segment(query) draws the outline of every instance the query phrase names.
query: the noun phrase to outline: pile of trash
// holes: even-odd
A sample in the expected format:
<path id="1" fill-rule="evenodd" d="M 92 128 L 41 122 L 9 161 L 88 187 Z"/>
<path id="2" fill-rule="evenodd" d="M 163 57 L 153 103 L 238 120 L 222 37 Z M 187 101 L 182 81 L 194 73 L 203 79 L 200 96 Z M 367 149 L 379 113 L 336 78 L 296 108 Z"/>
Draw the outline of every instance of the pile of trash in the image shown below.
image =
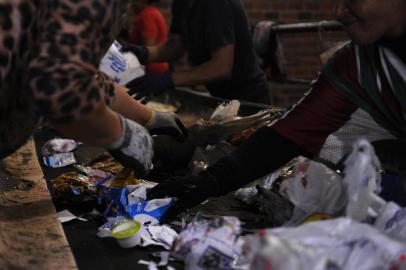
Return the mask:
<path id="1" fill-rule="evenodd" d="M 89 166 L 75 166 L 78 172 L 64 174 L 53 181 L 54 190 L 62 197 L 74 196 L 78 197 L 89 196 L 96 200 L 105 209 L 103 215 L 107 222 L 98 229 L 98 237 L 114 237 L 122 248 L 156 245 L 166 250 L 159 254 L 160 262 L 139 261 L 152 269 L 165 266 L 170 269 L 168 264 L 171 259 L 184 262 L 186 269 L 280 269 L 314 269 L 318 270 L 337 269 L 406 269 L 406 209 L 393 202 L 388 202 L 380 196 L 382 189 L 382 168 L 371 144 L 362 138 L 354 144 L 353 151 L 347 158 L 341 171 L 319 162 L 301 157 L 294 160 L 279 170 L 257 181 L 255 185 L 238 190 L 234 195 L 241 201 L 257 208 L 268 216 L 271 222 L 269 228 L 250 235 L 241 235 L 241 222 L 235 217 L 204 218 L 198 215 L 190 223 L 183 222 L 181 229 L 177 232 L 170 226 L 160 224 L 161 218 L 177 198 L 167 198 L 152 200 L 147 199 L 148 190 L 155 184 L 135 177 L 132 171 L 121 167 L 113 160 L 102 160 Z M 201 146 L 197 142 L 192 152 L 192 169 L 196 174 L 211 164 L 230 147 L 230 135 L 236 130 L 245 130 L 248 137 L 251 129 L 269 123 L 270 119 L 264 112 L 235 123 L 238 103 L 230 103 L 229 107 L 219 108 L 213 115 L 213 121 L 223 125 L 207 128 L 201 125 L 206 142 Z M 225 127 L 233 132 L 227 134 L 227 143 L 221 143 L 225 135 L 219 135 Z"/>
<path id="2" fill-rule="evenodd" d="M 387 202 L 378 196 L 381 189 L 381 168 L 372 146 L 365 140 L 359 140 L 354 145 L 352 154 L 346 159 L 344 172 L 338 172 L 321 163 L 303 158 L 297 160 L 289 173 L 283 172 L 286 176 L 277 190 L 270 190 L 280 176 L 280 172 L 263 179 L 255 194 L 251 189 L 238 191 L 237 195 L 245 194 L 245 202 L 252 202 L 247 194 L 258 196 L 265 192 L 272 192 L 271 199 L 274 203 L 276 195 L 290 204 L 290 214 L 284 215 L 285 219 L 278 228 L 262 230 L 252 235 L 240 236 L 240 222 L 231 216 L 202 221 L 196 220 L 185 226 L 172 245 L 171 254 L 174 258 L 183 260 L 187 269 L 315 269 L 319 270 L 336 269 L 406 269 L 406 210 L 393 202 Z"/>

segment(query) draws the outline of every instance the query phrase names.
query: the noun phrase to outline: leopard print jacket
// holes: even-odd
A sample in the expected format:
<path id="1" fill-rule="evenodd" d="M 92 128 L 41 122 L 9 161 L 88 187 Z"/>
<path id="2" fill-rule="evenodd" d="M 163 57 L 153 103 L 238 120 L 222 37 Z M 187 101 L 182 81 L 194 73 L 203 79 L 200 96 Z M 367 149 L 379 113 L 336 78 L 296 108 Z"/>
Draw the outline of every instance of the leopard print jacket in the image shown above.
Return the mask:
<path id="1" fill-rule="evenodd" d="M 120 28 L 129 0 L 2 0 L 0 6 L 0 158 L 4 157 L 13 152 L 26 141 L 33 131 L 41 116 L 52 122 L 63 123 L 75 120 L 92 111 L 96 103 L 103 99 L 109 104 L 114 96 L 113 83 L 108 77 L 97 70 L 98 63 L 114 39 Z"/>

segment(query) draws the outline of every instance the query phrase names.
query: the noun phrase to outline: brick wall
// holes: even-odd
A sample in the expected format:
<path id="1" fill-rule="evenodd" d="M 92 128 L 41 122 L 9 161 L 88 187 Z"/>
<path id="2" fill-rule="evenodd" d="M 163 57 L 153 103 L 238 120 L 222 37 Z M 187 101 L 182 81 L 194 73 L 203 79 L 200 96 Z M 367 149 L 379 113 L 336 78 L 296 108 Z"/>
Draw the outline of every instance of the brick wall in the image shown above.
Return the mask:
<path id="1" fill-rule="evenodd" d="M 310 33 L 284 34 L 280 35 L 280 40 L 283 50 L 283 64 L 284 72 L 290 77 L 308 79 L 314 78 L 321 65 L 320 55 L 339 41 L 347 39 L 346 35 L 342 32 L 320 32 L 318 33 Z M 246 9 L 251 25 L 260 20 L 272 20 L 281 23 L 314 22 L 334 19 L 334 9 L 336 0 L 242 0 Z M 275 83 L 271 82 L 272 94 L 274 97 L 275 105 L 286 107 L 298 100 L 308 88 L 307 85 L 279 83 Z M 160 5 L 165 16 L 170 22 L 170 8 L 171 0 L 162 0 Z"/>

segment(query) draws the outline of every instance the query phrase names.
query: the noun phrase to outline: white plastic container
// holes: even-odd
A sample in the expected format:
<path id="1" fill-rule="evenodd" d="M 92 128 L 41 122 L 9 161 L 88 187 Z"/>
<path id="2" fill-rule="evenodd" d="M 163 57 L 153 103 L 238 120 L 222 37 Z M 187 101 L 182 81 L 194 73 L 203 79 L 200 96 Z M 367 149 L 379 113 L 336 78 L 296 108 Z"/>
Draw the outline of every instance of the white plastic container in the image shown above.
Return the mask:
<path id="1" fill-rule="evenodd" d="M 124 248 L 131 248 L 136 246 L 140 244 L 141 238 L 141 231 L 142 225 L 139 221 L 126 220 L 113 227 L 112 231 L 112 235 L 117 241 L 120 246 Z"/>

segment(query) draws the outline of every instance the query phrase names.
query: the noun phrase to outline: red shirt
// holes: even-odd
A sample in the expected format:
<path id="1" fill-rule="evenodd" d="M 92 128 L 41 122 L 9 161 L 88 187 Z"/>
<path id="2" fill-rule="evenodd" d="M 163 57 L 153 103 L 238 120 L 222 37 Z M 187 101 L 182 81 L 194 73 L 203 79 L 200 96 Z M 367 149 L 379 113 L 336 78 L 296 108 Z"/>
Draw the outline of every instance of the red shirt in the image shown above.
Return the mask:
<path id="1" fill-rule="evenodd" d="M 130 35 L 129 39 L 131 43 L 138 44 L 144 44 L 145 39 L 153 39 L 159 44 L 166 42 L 168 34 L 168 27 L 166 22 L 159 9 L 154 6 L 146 6 L 141 12 L 134 16 L 132 33 Z M 169 67 L 168 63 L 146 63 L 146 73 L 164 73 L 168 71 Z"/>

